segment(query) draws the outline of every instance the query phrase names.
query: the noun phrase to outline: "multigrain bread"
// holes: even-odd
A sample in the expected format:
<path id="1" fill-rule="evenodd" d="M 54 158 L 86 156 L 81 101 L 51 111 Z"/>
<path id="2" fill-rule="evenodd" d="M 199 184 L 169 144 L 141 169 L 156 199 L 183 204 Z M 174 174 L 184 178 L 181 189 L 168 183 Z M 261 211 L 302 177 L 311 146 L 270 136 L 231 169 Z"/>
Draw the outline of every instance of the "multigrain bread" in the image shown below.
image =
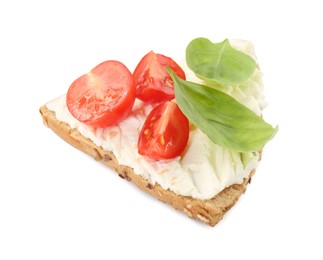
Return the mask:
<path id="1" fill-rule="evenodd" d="M 67 124 L 56 119 L 55 112 L 49 110 L 46 106 L 43 106 L 39 109 L 45 125 L 51 129 L 64 140 L 79 150 L 93 157 L 94 159 L 103 163 L 117 172 L 120 177 L 128 181 L 134 182 L 138 187 L 152 195 L 158 199 L 172 206 L 176 209 L 182 211 L 188 216 L 211 226 L 215 225 L 222 219 L 224 215 L 238 200 L 245 191 L 247 186 L 255 172 L 255 168 L 250 172 L 249 177 L 244 179 L 243 183 L 239 184 L 235 184 L 225 189 L 213 198 L 205 200 L 197 199 L 187 196 L 178 195 L 169 190 L 165 190 L 158 184 L 153 185 L 151 184 L 141 176 L 134 173 L 133 169 L 124 165 L 120 165 L 112 152 L 106 151 L 93 143 L 90 139 L 86 138 L 76 129 L 72 128 Z"/>

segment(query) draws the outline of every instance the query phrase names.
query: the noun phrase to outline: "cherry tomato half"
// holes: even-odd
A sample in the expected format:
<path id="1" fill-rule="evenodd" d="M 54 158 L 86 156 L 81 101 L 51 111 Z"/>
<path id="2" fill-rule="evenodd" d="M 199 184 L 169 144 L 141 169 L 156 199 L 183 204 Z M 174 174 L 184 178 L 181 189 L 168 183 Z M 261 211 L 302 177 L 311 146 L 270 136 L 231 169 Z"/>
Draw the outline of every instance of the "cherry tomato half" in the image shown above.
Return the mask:
<path id="1" fill-rule="evenodd" d="M 137 66 L 133 74 L 137 93 L 137 98 L 145 102 L 150 103 L 156 103 L 168 101 L 172 100 L 175 96 L 174 91 L 174 84 L 165 67 L 168 66 L 174 71 L 176 75 L 185 80 L 185 73 L 177 63 L 172 59 L 163 55 L 154 53 L 155 52 L 151 51 L 144 56 Z"/>
<path id="2" fill-rule="evenodd" d="M 143 155 L 155 160 L 168 159 L 174 158 L 180 155 L 184 150 L 187 144 L 189 136 L 189 122 L 176 103 L 168 101 L 168 102 L 163 103 L 154 108 L 148 116 L 143 126 L 139 136 L 138 145 L 138 150 L 139 154 Z"/>
<path id="3" fill-rule="evenodd" d="M 125 65 L 117 61 L 109 60 L 98 65 L 89 72 L 74 81 L 69 88 L 66 100 L 68 109 L 73 116 L 78 120 L 87 125 L 95 127 L 105 127 L 115 125 L 128 116 L 134 104 L 136 93 L 132 75 Z"/>

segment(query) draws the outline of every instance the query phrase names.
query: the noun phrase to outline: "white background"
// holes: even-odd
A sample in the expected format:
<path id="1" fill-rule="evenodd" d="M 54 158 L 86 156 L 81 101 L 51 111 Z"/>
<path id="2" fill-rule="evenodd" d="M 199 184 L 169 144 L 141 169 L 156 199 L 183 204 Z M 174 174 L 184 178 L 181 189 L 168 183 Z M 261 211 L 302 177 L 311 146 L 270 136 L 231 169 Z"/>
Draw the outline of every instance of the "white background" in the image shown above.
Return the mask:
<path id="1" fill-rule="evenodd" d="M 177 1 L 173 0 L 153 1 L 13 1 L 0 2 L 0 111 L 1 115 L 0 140 L 0 259 L 140 259 L 293 259 L 322 259 L 322 218 L 322 174 L 322 122 L 322 68 L 323 50 L 322 29 L 323 19 L 319 1 Z M 43 125 L 38 110 L 44 103 L 65 93 L 72 81 L 102 61 L 113 59 L 120 60 L 132 71 L 142 56 L 152 50 L 182 61 L 186 46 L 194 37 L 207 37 L 213 41 L 221 41 L 226 37 L 252 40 L 264 77 L 266 98 L 269 104 L 264 113 L 265 120 L 280 127 L 278 134 L 265 148 L 261 164 L 246 193 L 237 204 L 216 227 L 212 228 L 196 222 L 142 192 L 132 184 L 121 179 L 111 171 L 63 142 Z"/>

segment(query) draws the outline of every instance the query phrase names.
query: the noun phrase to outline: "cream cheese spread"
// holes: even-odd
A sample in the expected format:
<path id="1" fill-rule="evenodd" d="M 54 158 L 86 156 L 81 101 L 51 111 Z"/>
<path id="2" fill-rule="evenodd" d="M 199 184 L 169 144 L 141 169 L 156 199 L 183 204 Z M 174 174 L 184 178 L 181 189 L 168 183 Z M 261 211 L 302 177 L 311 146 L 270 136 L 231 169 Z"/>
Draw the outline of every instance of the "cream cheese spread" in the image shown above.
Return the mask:
<path id="1" fill-rule="evenodd" d="M 164 190 L 168 189 L 180 195 L 193 197 L 199 199 L 209 199 L 215 196 L 224 189 L 229 186 L 242 183 L 244 178 L 248 177 L 251 170 L 257 167 L 260 156 L 258 152 L 242 153 L 232 151 L 215 144 L 203 133 L 199 129 L 192 127 L 187 147 L 183 155 L 170 160 L 165 160 L 157 161 L 141 156 L 138 152 L 137 144 L 140 131 L 142 126 L 153 107 L 145 104 L 137 99 L 131 113 L 128 117 L 116 126 L 105 128 L 92 128 L 83 124 L 75 119 L 69 112 L 66 105 L 66 94 L 46 104 L 48 109 L 55 112 L 58 120 L 69 124 L 71 128 L 76 128 L 84 136 L 90 139 L 97 145 L 108 151 L 112 151 L 120 164 L 126 165 L 132 168 L 136 174 L 140 175 L 152 184 L 158 183 Z M 222 91 L 230 95 L 259 115 L 266 104 L 264 100 L 263 91 L 262 76 L 260 70 L 256 69 L 252 77 L 242 84 L 235 86 L 230 86 L 225 88 L 217 87 Z M 232 46 L 254 57 L 253 47 L 251 43 L 247 41 L 237 40 L 229 40 Z M 202 82 L 186 67 L 182 66 L 189 81 Z"/>

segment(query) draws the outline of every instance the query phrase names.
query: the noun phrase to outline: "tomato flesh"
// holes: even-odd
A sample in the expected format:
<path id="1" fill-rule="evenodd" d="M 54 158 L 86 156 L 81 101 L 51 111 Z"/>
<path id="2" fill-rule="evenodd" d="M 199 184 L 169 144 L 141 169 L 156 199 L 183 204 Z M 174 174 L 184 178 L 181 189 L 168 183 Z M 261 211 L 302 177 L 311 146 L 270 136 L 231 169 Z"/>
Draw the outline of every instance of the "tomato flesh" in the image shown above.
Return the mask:
<path id="1" fill-rule="evenodd" d="M 141 130 L 138 141 L 138 150 L 139 154 L 143 155 L 155 160 L 169 159 L 174 158 L 182 154 L 187 144 L 189 136 L 189 122 L 176 103 L 168 101 L 159 105 L 152 110 L 148 116 Z"/>
<path id="2" fill-rule="evenodd" d="M 66 101 L 68 109 L 70 112 L 76 119 L 85 124 L 94 127 L 106 127 L 118 124 L 121 121 L 127 117 L 131 111 L 136 97 L 136 92 L 132 75 L 125 65 L 117 61 L 109 60 L 98 65 L 88 73 L 75 80 L 71 85 L 67 93 Z"/>
<path id="3" fill-rule="evenodd" d="M 174 71 L 176 75 L 185 80 L 185 73 L 177 63 L 172 59 L 166 56 L 159 54 L 157 54 L 151 51 L 144 56 L 137 66 L 133 74 L 137 94 L 137 98 L 147 103 L 156 103 L 168 101 L 172 100 L 175 96 L 174 91 L 174 84 L 166 69 L 167 65 Z"/>

